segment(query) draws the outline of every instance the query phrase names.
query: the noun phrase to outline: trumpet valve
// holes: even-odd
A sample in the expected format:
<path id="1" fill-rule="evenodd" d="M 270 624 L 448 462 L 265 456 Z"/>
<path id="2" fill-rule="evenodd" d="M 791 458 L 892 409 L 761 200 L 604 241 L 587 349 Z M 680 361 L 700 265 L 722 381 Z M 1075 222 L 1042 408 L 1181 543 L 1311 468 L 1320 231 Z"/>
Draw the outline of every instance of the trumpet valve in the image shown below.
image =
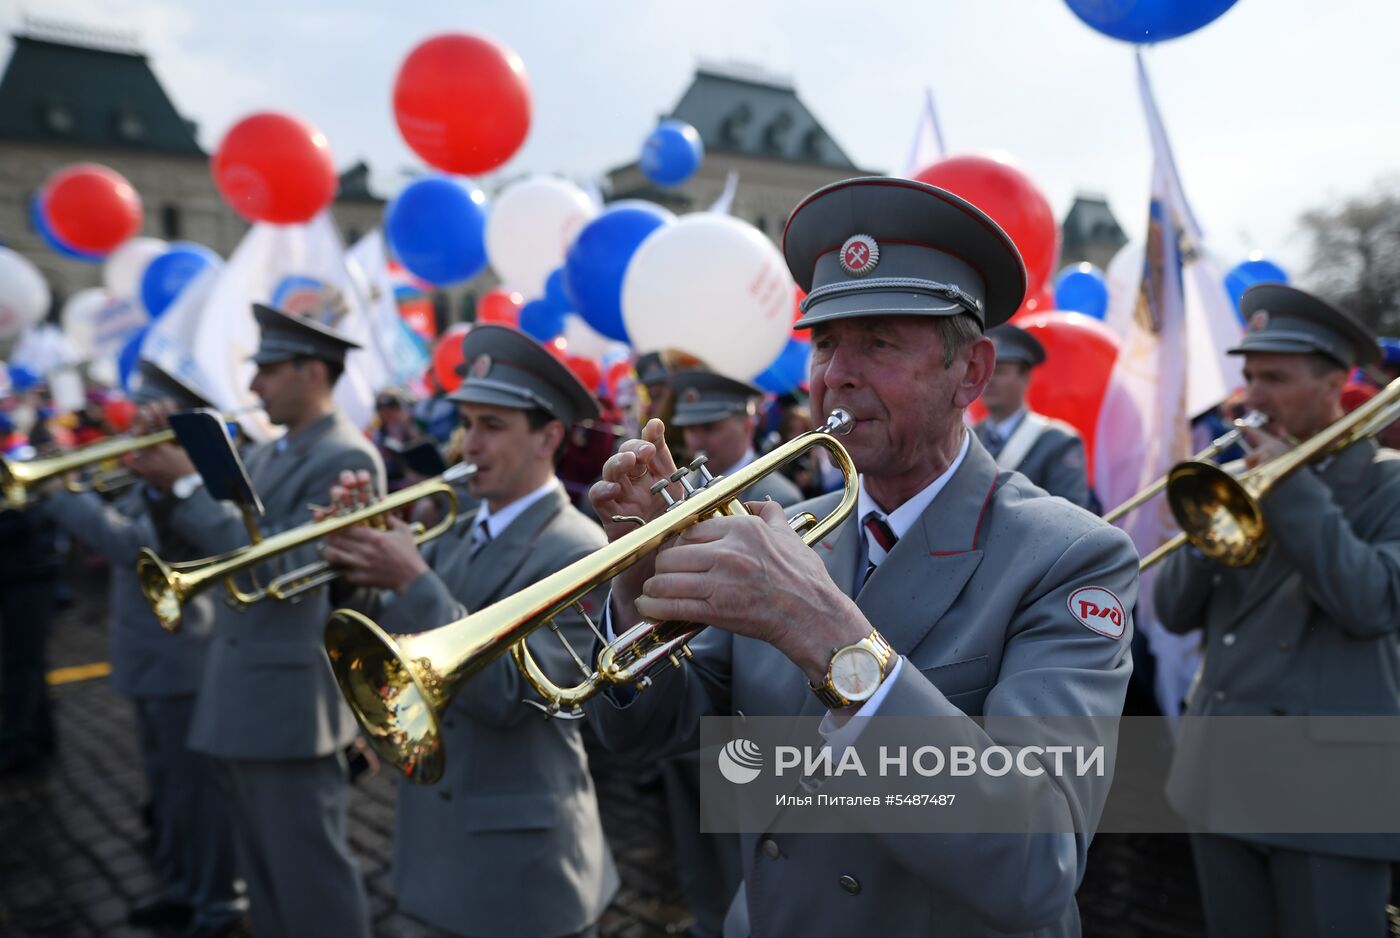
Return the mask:
<path id="1" fill-rule="evenodd" d="M 682 663 L 681 658 L 678 654 L 673 652 L 667 656 L 667 659 L 673 667 L 678 669 L 682 667 Z"/>
<path id="2" fill-rule="evenodd" d="M 668 490 L 672 480 L 668 479 L 659 480 L 652 485 L 650 491 L 655 495 L 659 495 L 665 500 L 668 508 L 673 506 L 677 503 L 676 499 L 672 497 Z"/>
<path id="3" fill-rule="evenodd" d="M 702 454 L 694 458 L 690 464 L 689 469 L 693 472 L 698 473 L 701 477 L 700 488 L 704 488 L 714 481 L 715 477 L 710 473 L 706 466 L 708 461 L 707 456 Z"/>

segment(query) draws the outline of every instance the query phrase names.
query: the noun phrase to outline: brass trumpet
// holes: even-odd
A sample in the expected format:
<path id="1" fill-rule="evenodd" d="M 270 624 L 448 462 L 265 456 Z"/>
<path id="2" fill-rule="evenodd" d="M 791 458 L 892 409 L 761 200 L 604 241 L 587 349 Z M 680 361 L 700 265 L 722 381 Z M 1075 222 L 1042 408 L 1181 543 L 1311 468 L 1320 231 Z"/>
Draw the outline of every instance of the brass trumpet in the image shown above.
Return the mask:
<path id="1" fill-rule="evenodd" d="M 708 517 L 748 513 L 737 497 L 757 481 L 815 446 L 825 446 L 845 478 L 844 495 L 834 510 L 821 521 L 806 511 L 789 522 L 810 546 L 836 528 L 857 505 L 858 486 L 855 465 L 834 434 L 849 432 L 854 422 L 848 413 L 837 409 L 823 426 L 796 437 L 728 477 L 712 477 L 700 459 L 653 486 L 653 491 L 667 500 L 668 508 L 659 518 L 640 524 L 637 529 L 520 592 L 445 626 L 410 636 L 392 637 L 367 617 L 350 610 L 336 610 L 327 621 L 325 644 L 339 687 L 376 751 L 413 782 L 430 783 L 441 777 L 445 759 L 438 719 L 462 683 L 510 651 L 526 680 L 544 700 L 546 714 L 571 711 L 610 685 L 649 686 L 648 672 L 664 662 L 679 667 L 690 639 L 704 627 L 694 623 L 644 621 L 608 643 L 580 604 L 583 597 L 693 525 Z M 571 606 L 579 612 L 604 646 L 592 668 L 565 642 L 582 680 L 571 686 L 558 686 L 539 666 L 526 646 L 525 638 Z M 666 488 L 678 482 L 684 496 L 673 500 Z"/>
<path id="2" fill-rule="evenodd" d="M 1188 459 L 1193 462 L 1204 462 L 1212 460 L 1218 455 L 1236 445 L 1242 437 L 1245 428 L 1256 429 L 1262 428 L 1267 422 L 1267 416 L 1257 411 L 1253 411 L 1237 421 L 1232 429 L 1216 438 L 1206 447 Z M 1105 522 L 1112 523 L 1152 498 L 1166 488 L 1168 476 L 1164 475 L 1130 497 L 1124 502 L 1102 516 Z"/>
<path id="3" fill-rule="evenodd" d="M 1141 561 L 1143 570 L 1187 542 L 1214 560 L 1231 567 L 1247 567 L 1258 560 L 1268 542 L 1269 533 L 1259 501 L 1284 478 L 1313 461 L 1333 455 L 1379 433 L 1400 417 L 1400 379 L 1394 380 L 1370 400 L 1288 452 L 1235 478 L 1216 464 L 1190 461 L 1176 465 L 1168 475 L 1167 496 L 1170 507 L 1183 532 Z"/>
<path id="4" fill-rule="evenodd" d="M 92 443 L 67 453 L 55 456 L 17 463 L 0 456 L 0 489 L 3 493 L 4 508 L 21 509 L 31 502 L 36 488 L 51 479 L 64 476 L 85 467 L 118 459 L 127 454 L 165 443 L 174 442 L 176 436 L 169 429 L 141 436 L 113 438 Z M 121 484 L 103 476 L 86 485 L 70 480 L 65 484 L 68 490 L 75 493 L 90 490 L 105 492 L 119 488 Z"/>
<path id="5" fill-rule="evenodd" d="M 475 473 L 475 465 L 457 464 L 438 477 L 409 486 L 374 503 L 293 528 L 222 555 L 192 561 L 165 563 L 150 548 L 141 549 L 136 568 L 141 590 L 163 628 L 172 633 L 179 631 L 183 604 L 215 582 L 223 581 L 233 605 L 243 607 L 270 598 L 282 601 L 293 600 L 307 592 L 336 578 L 340 573 L 324 560 L 311 563 L 275 578 L 265 588 L 255 583 L 246 591 L 237 584 L 236 576 L 277 556 L 354 525 L 379 519 L 384 515 L 424 498 L 442 495 L 448 500 L 448 510 L 443 519 L 432 527 L 415 531 L 415 540 L 420 545 L 445 533 L 456 520 L 457 498 L 452 486 Z"/>

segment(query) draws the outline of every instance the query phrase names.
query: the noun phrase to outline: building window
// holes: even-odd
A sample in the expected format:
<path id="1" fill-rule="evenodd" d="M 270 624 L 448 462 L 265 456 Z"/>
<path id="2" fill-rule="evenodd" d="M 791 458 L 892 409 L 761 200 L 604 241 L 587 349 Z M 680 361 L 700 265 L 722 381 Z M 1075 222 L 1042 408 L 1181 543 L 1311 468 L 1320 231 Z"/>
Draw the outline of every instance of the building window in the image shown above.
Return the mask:
<path id="1" fill-rule="evenodd" d="M 162 207 L 161 216 L 162 236 L 168 240 L 180 238 L 182 233 L 182 221 L 179 207 L 173 204 L 167 204 Z"/>
<path id="2" fill-rule="evenodd" d="M 71 135 L 75 128 L 75 119 L 71 108 L 63 102 L 53 101 L 45 106 L 43 112 L 43 121 L 48 130 L 57 135 L 64 136 Z"/>

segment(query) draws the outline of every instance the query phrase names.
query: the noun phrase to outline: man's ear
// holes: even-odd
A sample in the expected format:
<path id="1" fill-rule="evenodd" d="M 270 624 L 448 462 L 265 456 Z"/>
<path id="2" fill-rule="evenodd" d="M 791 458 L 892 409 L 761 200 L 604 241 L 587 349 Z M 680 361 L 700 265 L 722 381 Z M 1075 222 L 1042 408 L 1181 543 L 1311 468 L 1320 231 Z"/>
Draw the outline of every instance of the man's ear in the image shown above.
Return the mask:
<path id="1" fill-rule="evenodd" d="M 966 408 L 981 395 L 992 375 L 995 367 L 996 356 L 994 342 L 982 335 L 966 346 L 958 354 L 958 359 L 965 363 L 961 377 L 954 391 L 953 405 L 958 408 Z"/>

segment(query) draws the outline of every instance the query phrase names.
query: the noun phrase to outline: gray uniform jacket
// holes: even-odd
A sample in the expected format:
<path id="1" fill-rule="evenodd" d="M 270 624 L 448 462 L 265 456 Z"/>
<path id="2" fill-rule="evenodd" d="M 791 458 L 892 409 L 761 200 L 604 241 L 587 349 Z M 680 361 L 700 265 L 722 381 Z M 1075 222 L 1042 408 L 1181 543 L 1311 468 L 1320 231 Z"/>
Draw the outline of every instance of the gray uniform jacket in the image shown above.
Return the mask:
<path id="1" fill-rule="evenodd" d="M 135 575 L 136 556 L 142 547 L 156 548 L 156 538 L 144 495 L 135 488 L 108 504 L 94 493 L 59 493 L 45 500 L 44 509 L 55 522 L 110 562 L 109 579 L 111 686 L 115 692 L 133 698 L 162 698 L 194 695 L 199 687 L 212 628 L 213 600 L 208 596 L 197 597 L 186 606 L 182 631 L 172 636 L 161 628 L 142 593 Z"/>
<path id="2" fill-rule="evenodd" d="M 220 603 L 190 740 L 191 748 L 224 758 L 272 760 L 328 756 L 352 742 L 358 729 L 336 686 L 323 644 L 324 627 L 331 608 L 326 586 L 292 603 L 267 600 L 239 610 Z M 341 470 L 371 470 L 381 492 L 385 481 L 382 462 L 372 443 L 339 412 L 333 412 L 288 439 L 250 447 L 244 457 L 248 474 L 266 509 L 258 527 L 267 535 L 311 521 L 311 504 L 325 504 Z M 249 535 L 235 506 L 214 500 L 203 487 L 186 499 L 167 498 L 158 503 L 158 524 L 211 556 L 245 545 Z M 270 577 L 318 559 L 319 543 L 315 542 L 257 568 L 260 583 L 265 585 Z"/>
<path id="3" fill-rule="evenodd" d="M 1321 473 L 1304 468 L 1282 482 L 1261 500 L 1271 543 L 1257 565 L 1232 569 L 1181 550 L 1166 561 L 1154 585 L 1155 608 L 1164 626 L 1177 633 L 1204 627 L 1204 662 L 1187 701 L 1187 715 L 1400 716 L 1400 454 L 1365 441 L 1342 452 Z M 1167 787 L 1171 804 L 1188 817 L 1209 827 L 1212 814 L 1227 815 L 1229 802 L 1250 795 L 1231 785 L 1230 773 L 1202 763 L 1206 739 L 1187 733 L 1177 751 Z M 1383 741 L 1359 721 L 1353 736 L 1347 736 L 1347 721 L 1327 720 L 1308 724 L 1320 759 L 1344 746 L 1373 760 L 1375 779 L 1400 779 L 1400 746 L 1393 731 Z M 1314 852 L 1400 861 L 1400 834 L 1249 834 L 1245 838 Z"/>
<path id="4" fill-rule="evenodd" d="M 394 875 L 400 909 L 456 934 L 529 938 L 574 933 L 597 921 L 618 888 L 618 878 L 602 830 L 597 801 L 577 721 L 544 718 L 540 710 L 522 701 L 539 699 L 507 654 L 463 684 L 442 717 L 446 763 L 444 777 L 431 787 L 399 783 Z M 473 555 L 471 549 L 474 512 L 458 520 L 452 531 L 424 546 L 423 553 L 431 568 L 398 596 L 388 593 L 374 616 L 387 631 L 406 634 L 439 627 L 515 593 L 605 545 L 603 531 L 570 504 L 562 485 L 539 499 Z M 577 683 L 579 672 L 555 636 L 542 627 L 527 642 L 544 670 L 561 683 Z M 576 614 L 556 620 L 582 657 L 591 648 L 593 636 Z M 600 598 L 591 595 L 587 602 L 596 618 Z"/>
<path id="5" fill-rule="evenodd" d="M 1078 432 L 1071 426 L 1061 421 L 1044 418 L 1050 421 L 1015 469 L 1049 494 L 1060 496 L 1078 506 L 1088 508 L 1090 503 L 1084 446 Z M 999 454 L 999 448 L 988 447 L 988 434 L 989 422 L 985 420 L 975 426 L 974 432 L 995 459 Z"/>
<path id="6" fill-rule="evenodd" d="M 1022 715 L 1119 715 L 1131 669 L 1131 624 L 1124 616 L 1117 639 L 1090 629 L 1070 614 L 1069 596 L 1082 586 L 1111 590 L 1129 611 L 1135 602 L 1138 558 L 1126 535 L 1061 500 L 1048 498 L 1017 474 L 1000 472 L 984 448 L 974 442 L 958 472 L 860 589 L 862 529 L 853 515 L 816 548 L 829 574 L 906 660 L 878 713 L 897 716 Z M 1083 872 L 1090 837 L 1070 834 L 919 834 L 803 835 L 741 834 L 745 883 L 726 922 L 727 936 L 1078 934 L 1078 915 L 1073 896 Z M 587 712 L 606 745 L 623 754 L 645 758 L 689 737 L 701 716 L 742 712 L 745 716 L 819 715 L 824 712 L 801 671 L 770 645 L 712 629 L 696 637 L 693 663 L 681 670 L 662 669 L 655 686 L 624 707 L 611 695 L 591 702 Z M 1062 819 L 1077 818 L 1092 831 L 1107 793 L 1106 779 L 1089 786 L 1087 800 L 1044 780 L 1026 779 L 1014 791 L 1016 799 L 1035 799 Z M 836 502 L 835 492 L 803 504 L 821 518 Z M 968 745 L 986 745 L 986 736 L 969 719 L 964 727 Z M 854 896 L 839 883 L 851 876 L 861 885 Z"/>
<path id="7" fill-rule="evenodd" d="M 802 500 L 802 494 L 797 485 L 780 473 L 774 472 L 766 475 L 743 492 L 740 497 L 741 501 L 762 501 L 769 498 L 785 508 L 790 507 Z"/>

